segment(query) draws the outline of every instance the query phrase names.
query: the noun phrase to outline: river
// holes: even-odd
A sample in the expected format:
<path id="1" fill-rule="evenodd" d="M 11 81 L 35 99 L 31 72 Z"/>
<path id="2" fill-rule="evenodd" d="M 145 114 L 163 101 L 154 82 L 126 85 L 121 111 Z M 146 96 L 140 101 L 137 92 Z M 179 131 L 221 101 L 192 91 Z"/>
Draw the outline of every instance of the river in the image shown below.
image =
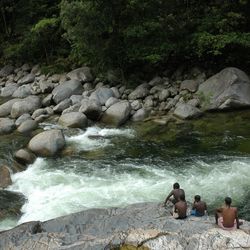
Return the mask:
<path id="1" fill-rule="evenodd" d="M 173 183 L 177 181 L 186 192 L 187 200 L 192 201 L 194 195 L 199 194 L 208 204 L 210 214 L 217 206 L 221 205 L 225 196 L 231 196 L 234 204 L 239 207 L 240 218 L 250 219 L 250 111 L 220 114 L 216 113 L 207 115 L 199 120 L 176 124 L 161 125 L 151 122 L 146 122 L 142 124 L 130 124 L 118 129 L 94 126 L 84 130 L 65 131 L 67 146 L 60 158 L 39 158 L 25 171 L 12 175 L 13 184 L 7 190 L 22 192 L 28 200 L 22 208 L 22 216 L 18 218 L 6 218 L 0 222 L 0 230 L 11 228 L 21 223 L 33 220 L 46 220 L 90 208 L 99 208 L 115 206 L 123 206 L 134 203 L 149 201 L 163 202 L 166 196 L 171 190 Z M 11 161 L 14 151 L 27 143 L 27 138 L 15 135 L 3 137 L 0 149 L 2 160 Z M 51 129 L 53 124 L 42 124 L 41 129 Z"/>

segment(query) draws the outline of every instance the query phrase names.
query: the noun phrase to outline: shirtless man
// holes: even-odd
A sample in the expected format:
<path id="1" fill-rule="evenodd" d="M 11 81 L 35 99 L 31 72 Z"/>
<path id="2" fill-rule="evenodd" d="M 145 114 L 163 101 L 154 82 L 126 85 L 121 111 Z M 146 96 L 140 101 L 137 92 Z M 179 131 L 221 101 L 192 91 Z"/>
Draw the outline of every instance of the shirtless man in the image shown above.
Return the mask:
<path id="1" fill-rule="evenodd" d="M 192 205 L 191 215 L 198 216 L 198 217 L 203 216 L 204 216 L 207 211 L 207 207 L 206 202 L 202 201 L 201 202 L 201 198 L 200 195 L 195 195 L 194 200 L 193 207 Z"/>
<path id="2" fill-rule="evenodd" d="M 185 219 L 187 216 L 187 204 L 185 200 L 185 195 L 183 194 L 181 194 L 179 198 L 180 198 L 178 202 L 176 204 L 175 202 L 173 217 L 174 215 L 175 219 Z"/>
<path id="3" fill-rule="evenodd" d="M 185 198 L 185 193 L 183 189 L 180 189 L 180 187 L 179 183 L 174 183 L 173 185 L 173 189 L 169 194 L 165 200 L 164 205 L 165 207 L 168 200 L 169 200 L 174 204 L 180 200 L 180 196 L 183 195 L 184 195 Z M 169 198 L 172 196 L 173 196 L 173 198 Z"/>
<path id="4" fill-rule="evenodd" d="M 232 200 L 230 197 L 226 197 L 225 200 L 225 206 L 221 208 L 216 209 L 215 218 L 217 226 L 218 224 L 221 228 L 226 229 L 236 229 L 236 225 L 239 230 L 240 223 L 238 217 L 237 207 L 231 207 L 231 204 Z"/>

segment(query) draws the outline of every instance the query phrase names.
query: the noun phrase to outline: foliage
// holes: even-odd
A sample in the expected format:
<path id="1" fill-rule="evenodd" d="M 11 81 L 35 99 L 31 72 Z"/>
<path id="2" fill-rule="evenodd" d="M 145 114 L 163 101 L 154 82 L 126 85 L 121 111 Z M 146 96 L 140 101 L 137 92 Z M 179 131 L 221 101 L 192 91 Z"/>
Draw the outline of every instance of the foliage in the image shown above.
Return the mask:
<path id="1" fill-rule="evenodd" d="M 230 65 L 246 69 L 250 66 L 250 0 L 236 0 L 232 1 L 218 0 L 199 1 L 195 0 L 59 0 L 52 1 L 48 0 L 1 0 L 0 5 L 0 56 L 1 60 L 17 62 L 23 61 L 42 62 L 48 65 L 56 65 L 55 61 L 60 60 L 60 65 L 65 62 L 66 68 L 70 64 L 74 66 L 85 64 L 94 67 L 99 71 L 106 71 L 110 69 L 120 69 L 125 76 L 142 77 L 158 70 L 173 68 L 181 64 L 193 65 L 198 63 L 209 66 L 222 67 Z"/>

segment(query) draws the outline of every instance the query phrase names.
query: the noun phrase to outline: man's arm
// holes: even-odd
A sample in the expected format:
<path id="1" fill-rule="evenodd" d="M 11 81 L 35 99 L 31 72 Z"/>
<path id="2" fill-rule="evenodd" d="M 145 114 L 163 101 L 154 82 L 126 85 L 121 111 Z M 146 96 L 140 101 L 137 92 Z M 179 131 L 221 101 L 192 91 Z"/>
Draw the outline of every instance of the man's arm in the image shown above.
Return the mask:
<path id="1" fill-rule="evenodd" d="M 173 194 L 173 189 L 166 198 L 164 204 L 165 207 L 166 205 L 166 204 L 169 199 Z"/>
<path id="2" fill-rule="evenodd" d="M 237 229 L 239 229 L 240 224 L 239 221 L 237 208 L 235 208 L 235 217 L 237 225 Z"/>

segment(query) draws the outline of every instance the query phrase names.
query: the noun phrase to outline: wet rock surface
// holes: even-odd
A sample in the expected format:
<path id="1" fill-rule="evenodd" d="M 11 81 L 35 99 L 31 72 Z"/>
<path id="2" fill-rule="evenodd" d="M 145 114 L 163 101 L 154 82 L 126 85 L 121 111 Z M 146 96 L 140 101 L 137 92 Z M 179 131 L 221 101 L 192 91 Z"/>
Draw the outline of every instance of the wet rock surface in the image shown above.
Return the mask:
<path id="1" fill-rule="evenodd" d="M 125 208 L 92 209 L 43 222 L 31 222 L 23 224 L 11 230 L 5 231 L 0 233 L 0 249 L 85 249 L 91 250 L 98 249 L 202 249 L 250 249 L 250 223 L 246 221 L 240 230 L 230 231 L 226 231 L 219 228 L 214 224 L 214 218 L 210 217 L 203 218 L 189 217 L 184 220 L 176 220 L 170 216 L 170 206 L 166 210 L 161 204 L 155 203 L 142 203 L 129 206 Z"/>

